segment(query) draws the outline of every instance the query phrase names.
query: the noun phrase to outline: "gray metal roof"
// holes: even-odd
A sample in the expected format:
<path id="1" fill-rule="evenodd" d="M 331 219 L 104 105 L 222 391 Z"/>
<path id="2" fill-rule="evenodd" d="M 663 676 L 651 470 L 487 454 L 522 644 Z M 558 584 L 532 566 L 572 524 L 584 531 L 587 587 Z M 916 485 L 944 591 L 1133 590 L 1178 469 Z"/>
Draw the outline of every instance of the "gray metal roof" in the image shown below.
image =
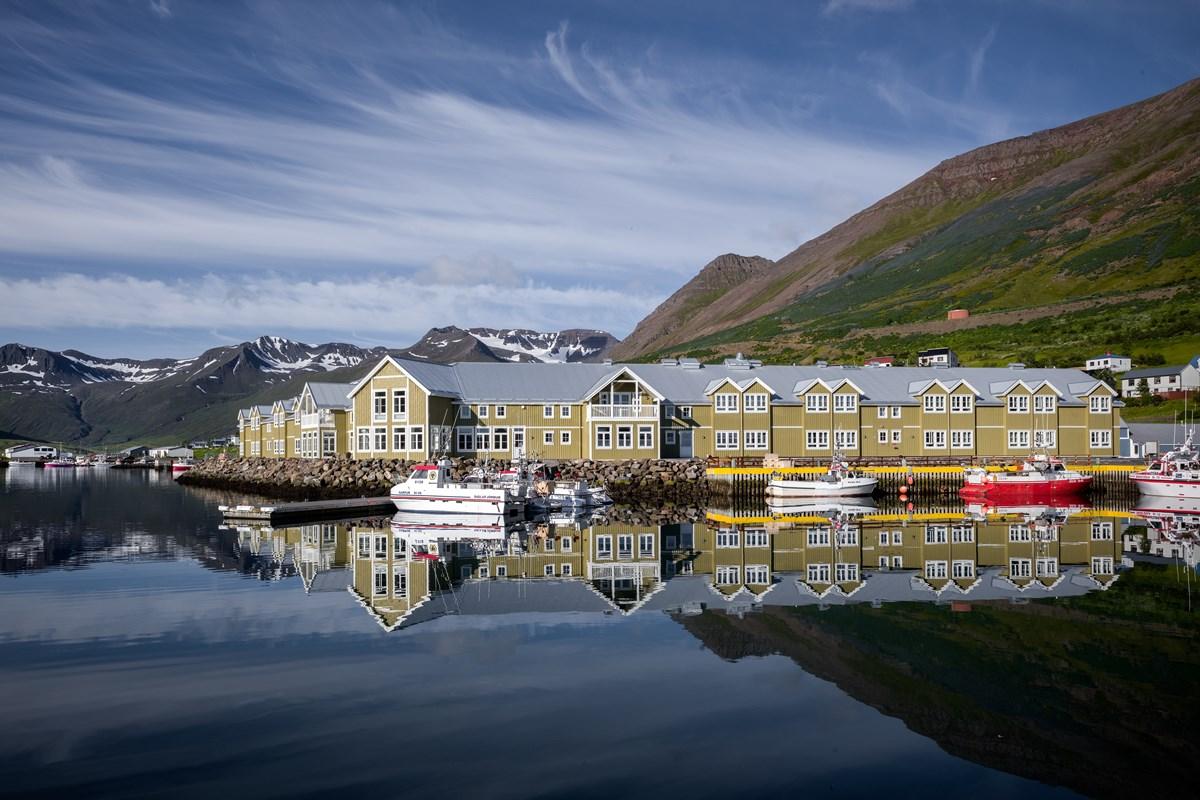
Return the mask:
<path id="1" fill-rule="evenodd" d="M 1187 365 L 1166 365 L 1168 366 L 1147 367 L 1130 370 L 1121 375 L 1121 380 L 1139 379 L 1145 377 L 1153 377 L 1179 375 Z"/>
<path id="2" fill-rule="evenodd" d="M 1145 423 L 1129 422 L 1127 426 L 1133 441 L 1141 443 L 1148 442 L 1155 442 L 1160 445 L 1182 444 L 1186 435 L 1180 427 L 1169 423 Z"/>
<path id="3" fill-rule="evenodd" d="M 355 384 L 345 383 L 309 382 L 307 386 L 313 398 L 316 407 L 320 409 L 327 408 L 336 408 L 340 409 L 347 408 L 349 404 L 348 394 Z"/>
<path id="4" fill-rule="evenodd" d="M 450 367 L 457 375 L 459 383 L 458 398 L 471 402 L 493 401 L 518 403 L 563 402 L 578 402 L 586 398 L 589 388 L 606 375 L 620 372 L 613 365 L 564 363 L 514 363 L 460 362 Z M 408 361 L 402 365 L 408 368 Z"/>

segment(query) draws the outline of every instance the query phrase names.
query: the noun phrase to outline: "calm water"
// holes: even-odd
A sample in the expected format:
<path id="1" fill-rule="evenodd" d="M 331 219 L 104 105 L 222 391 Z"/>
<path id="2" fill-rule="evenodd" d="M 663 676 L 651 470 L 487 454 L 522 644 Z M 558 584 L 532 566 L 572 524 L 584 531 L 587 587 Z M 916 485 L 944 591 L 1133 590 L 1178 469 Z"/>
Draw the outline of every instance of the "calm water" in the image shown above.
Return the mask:
<path id="1" fill-rule="evenodd" d="M 1197 631 L 1174 571 L 1140 565 L 1113 580 L 1093 573 L 1091 558 L 1111 546 L 1119 569 L 1121 518 L 1094 516 L 1116 522 L 1114 544 L 1074 542 L 1068 529 L 1052 545 L 1062 579 L 1034 587 L 997 577 L 980 562 L 981 583 L 969 594 L 895 570 L 835 590 L 807 582 L 777 529 L 770 588 L 713 586 L 723 555 L 706 544 L 721 528 L 757 535 L 756 525 L 709 519 L 656 528 L 627 521 L 560 534 L 553 557 L 538 534 L 435 562 L 413 562 L 405 589 L 374 590 L 375 571 L 395 579 L 359 548 L 387 547 L 396 534 L 383 519 L 275 530 L 220 528 L 219 495 L 178 487 L 165 475 L 136 471 L 11 469 L 0 472 L 0 544 L 4 545 L 0 600 L 0 795 L 28 797 L 401 796 L 582 797 L 751 796 L 761 792 L 983 796 L 1123 795 L 1136 790 L 1186 790 L 1197 730 Z M 634 578 L 587 570 L 596 537 L 659 531 Z M 856 602 L 887 581 L 927 602 Z M 864 571 L 874 565 L 874 533 L 864 526 L 856 557 Z M 977 551 L 991 547 L 981 525 Z M 551 561 L 558 575 L 540 578 Z"/>

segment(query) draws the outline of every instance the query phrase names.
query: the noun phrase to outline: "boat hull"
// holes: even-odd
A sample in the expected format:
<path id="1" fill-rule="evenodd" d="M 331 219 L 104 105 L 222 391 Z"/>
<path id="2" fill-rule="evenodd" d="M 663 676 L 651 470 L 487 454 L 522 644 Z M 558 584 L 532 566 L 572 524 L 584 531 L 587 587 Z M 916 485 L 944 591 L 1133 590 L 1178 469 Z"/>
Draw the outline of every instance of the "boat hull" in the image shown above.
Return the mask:
<path id="1" fill-rule="evenodd" d="M 1077 478 L 1066 478 L 1054 480 L 1023 480 L 1017 479 L 999 480 L 965 484 L 960 490 L 961 495 L 968 498 L 986 498 L 990 501 L 1013 500 L 1032 502 L 1077 496 L 1085 491 L 1092 482 L 1091 476 L 1081 476 Z"/>
<path id="2" fill-rule="evenodd" d="M 1186 480 L 1173 480 L 1161 478 L 1150 478 L 1140 477 L 1135 474 L 1130 478 L 1142 494 L 1161 497 L 1188 498 L 1200 498 L 1200 481 Z"/>
<path id="3" fill-rule="evenodd" d="M 408 513 L 429 514 L 444 514 L 499 515 L 507 516 L 516 513 L 516 505 L 510 499 L 502 497 L 437 495 L 428 495 L 392 492 L 391 499 L 397 510 Z"/>
<path id="4" fill-rule="evenodd" d="M 773 480 L 768 483 L 766 490 L 768 497 L 858 497 L 872 495 L 879 482 L 872 478 L 853 478 L 836 483 L 824 481 L 805 481 Z"/>

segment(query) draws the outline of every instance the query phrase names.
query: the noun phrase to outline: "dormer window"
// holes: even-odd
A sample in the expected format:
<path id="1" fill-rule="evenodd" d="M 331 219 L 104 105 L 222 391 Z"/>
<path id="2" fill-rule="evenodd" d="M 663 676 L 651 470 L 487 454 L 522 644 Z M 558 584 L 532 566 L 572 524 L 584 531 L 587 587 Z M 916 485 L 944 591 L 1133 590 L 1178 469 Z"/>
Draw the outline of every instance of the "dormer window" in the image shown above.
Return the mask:
<path id="1" fill-rule="evenodd" d="M 767 395 L 763 393 L 754 393 L 745 395 L 745 411 L 748 413 L 762 413 L 767 411 L 768 401 Z"/>
<path id="2" fill-rule="evenodd" d="M 1096 395 L 1089 398 L 1090 413 L 1108 413 L 1111 408 L 1110 397 L 1103 395 Z"/>
<path id="3" fill-rule="evenodd" d="M 973 397 L 970 395 L 951 395 L 950 399 L 951 403 L 951 413 L 971 413 L 973 409 Z"/>
<path id="4" fill-rule="evenodd" d="M 930 413 L 941 413 L 946 411 L 946 395 L 932 394 L 930 395 L 925 395 L 923 400 L 924 406 L 924 411 Z"/>
<path id="5" fill-rule="evenodd" d="M 857 395 L 851 394 L 836 394 L 834 397 L 834 411 L 838 413 L 851 413 L 857 411 Z"/>
<path id="6" fill-rule="evenodd" d="M 1009 413 L 1028 413 L 1029 409 L 1029 396 L 1025 395 L 1010 395 L 1007 402 L 1008 406 Z"/>
<path id="7" fill-rule="evenodd" d="M 1039 414 L 1050 413 L 1054 413 L 1056 408 L 1056 397 L 1052 395 L 1036 395 L 1034 398 L 1034 411 Z"/>
<path id="8" fill-rule="evenodd" d="M 717 413 L 736 413 L 738 410 L 738 401 L 739 395 L 732 393 L 719 393 L 715 395 L 715 409 Z"/>
<path id="9" fill-rule="evenodd" d="M 829 409 L 829 396 L 824 394 L 811 394 L 806 396 L 806 411 L 811 412 L 827 412 Z"/>

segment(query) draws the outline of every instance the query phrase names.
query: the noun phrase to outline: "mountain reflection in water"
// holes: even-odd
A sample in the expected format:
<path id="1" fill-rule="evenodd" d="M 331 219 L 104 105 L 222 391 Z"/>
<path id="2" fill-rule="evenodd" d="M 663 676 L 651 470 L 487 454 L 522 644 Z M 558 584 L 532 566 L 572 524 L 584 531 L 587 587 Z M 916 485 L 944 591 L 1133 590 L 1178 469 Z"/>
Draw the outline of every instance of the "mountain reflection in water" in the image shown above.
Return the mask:
<path id="1" fill-rule="evenodd" d="M 466 795 L 655 794 L 689 786 L 698 794 L 757 787 L 782 789 L 817 776 L 851 795 L 883 790 L 899 776 L 926 787 L 969 786 L 982 795 L 1063 787 L 1095 797 L 1188 787 L 1197 694 L 1196 627 L 1177 568 L 1130 561 L 1122 546 L 1151 549 L 1157 532 L 1185 529 L 1200 509 L 932 506 L 909 508 L 831 505 L 690 512 L 672 520 L 661 510 L 616 509 L 608 518 L 554 517 L 508 526 L 487 518 L 449 526 L 443 518 L 400 515 L 285 527 L 221 525 L 215 506 L 227 497 L 181 488 L 151 473 L 61 476 L 7 471 L 0 513 L 6 619 L 0 632 L 10 657 L 2 695 L 18 727 L 0 734 L 0 773 L 16 794 L 53 796 L 69 789 L 112 796 L 163 791 L 203 796 L 219 785 L 193 775 L 216 735 L 250 747 L 235 731 L 251 687 L 280 686 L 279 703 L 302 702 L 353 741 L 374 741 L 389 724 L 349 712 L 394 684 L 407 712 L 429 715 L 435 749 L 463 737 L 497 749 L 496 704 L 512 704 L 535 716 L 512 721 L 531 742 L 553 735 L 561 723 L 546 698 L 598 721 L 617 707 L 663 730 L 734 730 L 758 754 L 785 742 L 809 743 L 817 761 L 774 760 L 750 778 L 734 764 L 751 752 L 726 741 L 733 784 L 714 778 L 657 784 L 662 765 L 640 764 L 604 777 L 556 776 L 542 786 L 480 774 Z M 560 757 L 579 762 L 617 758 L 625 734 L 605 724 L 608 736 L 560 742 Z M 364 743 L 374 766 L 357 779 L 326 781 L 335 788 L 386 788 L 406 766 Z M 275 759 L 300 719 L 287 718 L 269 731 L 253 722 L 255 763 Z M 932 754 L 893 757 L 927 738 L 980 772 L 965 772 Z M 145 739 L 180 722 L 203 739 L 170 745 Z M 874 756 L 845 740 L 852 756 L 840 767 L 840 738 L 878 740 Z M 114 724 L 127 753 L 110 753 L 96 736 Z M 845 704 L 856 701 L 887 715 L 870 722 Z M 859 720 L 858 734 L 824 735 L 851 717 Z M 676 752 L 679 732 L 643 745 Z M 233 776 L 259 773 L 227 752 Z M 723 711 L 698 729 L 690 718 L 701 709 Z M 157 711 L 132 712 L 144 677 L 142 690 Z M 129 762 L 140 751 L 166 760 L 152 767 Z M 515 695 L 511 680 L 520 674 L 539 676 Z M 778 672 L 789 661 L 803 669 L 804 679 Z M 98 726 L 92 736 L 54 726 Z M 233 573 L 259 579 L 230 583 L 216 576 Z M 356 767 L 352 749 L 338 763 L 343 771 Z M 73 769 L 52 775 L 44 767 L 62 761 Z M 120 618 L 98 617 L 104 607 L 120 608 Z M 704 644 L 703 654 L 681 646 L 686 639 Z M 75 692 L 58 677 L 96 689 Z M 164 679 L 159 663 L 182 671 Z"/>

